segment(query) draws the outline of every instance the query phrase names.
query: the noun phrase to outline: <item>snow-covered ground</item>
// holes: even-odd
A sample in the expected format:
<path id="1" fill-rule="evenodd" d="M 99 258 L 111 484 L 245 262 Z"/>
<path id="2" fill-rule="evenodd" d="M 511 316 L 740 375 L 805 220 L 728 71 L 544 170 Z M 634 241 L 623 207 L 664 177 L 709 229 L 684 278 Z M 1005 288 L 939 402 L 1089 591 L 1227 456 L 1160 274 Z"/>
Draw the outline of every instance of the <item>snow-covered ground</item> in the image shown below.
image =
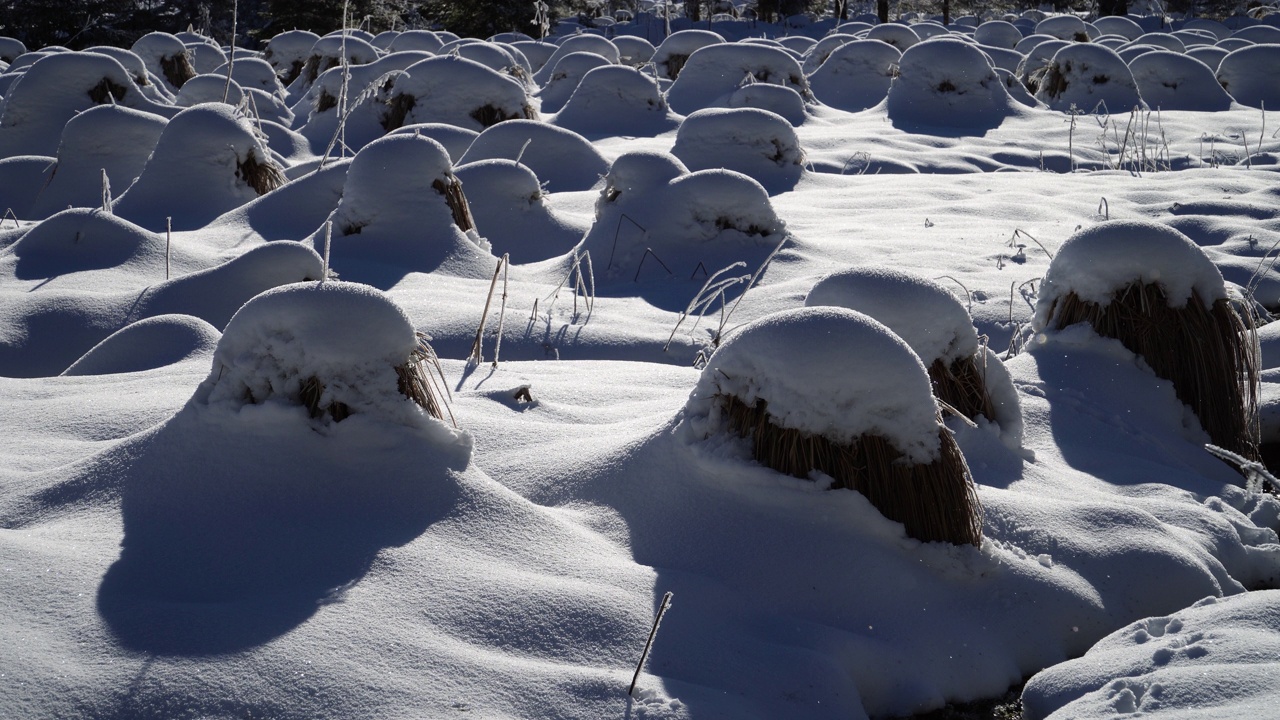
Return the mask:
<path id="1" fill-rule="evenodd" d="M 151 35 L 127 54 L 49 52 L 15 57 L 0 85 L 0 299 L 0 718 L 398 718 L 421 717 L 844 718 L 904 716 L 1001 695 L 1026 680 L 1024 717 L 1267 717 L 1276 703 L 1280 638 L 1280 502 L 1204 448 L 1209 436 L 1172 386 L 1121 344 L 1082 325 L 1051 329 L 1041 291 L 1098 298 L 1134 279 L 1166 283 L 1172 300 L 1240 298 L 1280 311 L 1279 123 L 1271 115 L 1280 28 L 1195 25 L 1037 23 L 1034 13 L 1005 27 L 811 24 L 798 29 L 726 21 L 655 48 L 636 40 L 661 24 L 616 25 L 616 43 L 587 32 L 552 44 L 509 35 L 485 44 L 422 31 L 380 38 L 283 34 L 264 57 L 284 79 L 237 59 L 230 83 L 171 87 L 173 42 Z M 912 462 L 937 457 L 937 409 L 925 391 L 928 356 L 978 359 L 993 386 L 994 418 L 946 416 L 982 504 L 981 544 L 919 543 L 856 492 L 772 471 L 752 460 L 750 442 L 724 430 L 717 397 L 765 398 L 786 427 L 848 439 L 869 431 L 890 438 Z M 1280 323 L 1259 329 L 1262 441 L 1280 441 Z M 401 395 L 418 361 L 441 404 L 436 417 Z M 674 595 L 633 694 L 626 692 L 665 593 Z M 1209 67 L 1192 50 L 1218 44 L 1254 59 Z M 1036 37 L 1065 46 L 1025 69 Z"/>

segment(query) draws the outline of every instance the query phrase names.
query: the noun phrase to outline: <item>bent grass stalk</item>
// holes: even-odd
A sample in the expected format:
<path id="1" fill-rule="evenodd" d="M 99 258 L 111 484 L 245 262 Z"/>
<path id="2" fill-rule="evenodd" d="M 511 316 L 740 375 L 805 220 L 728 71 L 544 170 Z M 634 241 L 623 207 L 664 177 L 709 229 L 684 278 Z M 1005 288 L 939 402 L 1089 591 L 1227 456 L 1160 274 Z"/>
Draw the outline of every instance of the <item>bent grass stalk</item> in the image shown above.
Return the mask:
<path id="1" fill-rule="evenodd" d="M 628 696 L 632 696 L 644 665 L 650 653 L 654 641 L 662 620 L 665 614 L 671 605 L 673 593 L 669 591 L 664 594 L 662 602 L 658 610 L 641 656 L 628 689 Z"/>

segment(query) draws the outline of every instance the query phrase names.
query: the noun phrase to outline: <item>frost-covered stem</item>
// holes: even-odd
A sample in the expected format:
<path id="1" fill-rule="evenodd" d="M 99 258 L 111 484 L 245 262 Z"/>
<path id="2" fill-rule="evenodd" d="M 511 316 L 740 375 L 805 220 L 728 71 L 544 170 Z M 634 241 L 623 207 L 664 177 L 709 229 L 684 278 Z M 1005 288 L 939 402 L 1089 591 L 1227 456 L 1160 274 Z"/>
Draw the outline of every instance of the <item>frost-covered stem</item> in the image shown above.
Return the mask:
<path id="1" fill-rule="evenodd" d="M 478 364 L 483 363 L 482 344 L 482 336 L 491 304 L 492 298 L 496 288 L 496 283 L 504 265 L 504 259 L 499 259 L 491 283 L 471 351 L 468 362 Z"/>
<path id="2" fill-rule="evenodd" d="M 1073 173 L 1076 171 L 1076 164 L 1074 158 L 1074 131 L 1076 127 L 1077 115 L 1077 109 L 1074 103 L 1068 109 L 1070 118 L 1069 121 L 1069 171 Z"/>
<path id="3" fill-rule="evenodd" d="M 1104 215 L 1104 219 L 1109 221 L 1109 203 L 1106 198 L 1102 196 L 1098 207 L 1097 214 L 1100 215 Z"/>
<path id="4" fill-rule="evenodd" d="M 499 323 L 497 330 L 497 336 L 495 344 L 495 353 L 492 366 L 496 368 L 499 362 L 500 350 L 503 335 L 505 318 L 505 307 L 508 296 L 508 286 L 509 254 L 504 254 L 500 261 L 500 265 L 503 269 L 503 289 L 500 306 Z"/>
<path id="5" fill-rule="evenodd" d="M 669 591 L 664 594 L 662 602 L 655 617 L 652 627 L 628 690 L 628 696 L 632 695 L 643 667 L 646 662 L 662 620 L 666 612 L 670 608 L 673 594 Z"/>
<path id="6" fill-rule="evenodd" d="M 950 275 L 940 275 L 934 279 L 948 279 L 954 282 L 964 290 L 966 300 L 969 312 L 972 313 L 972 295 L 966 286 L 956 278 Z M 1017 232 L 1015 229 L 1015 237 Z"/>
<path id="7" fill-rule="evenodd" d="M 669 267 L 665 263 L 651 248 L 647 247 L 645 253 L 642 257 L 638 265 L 636 273 L 633 282 L 638 282 L 638 278 L 645 261 L 651 254 L 659 264 L 667 271 L 669 275 L 673 274 Z"/>
<path id="8" fill-rule="evenodd" d="M 344 148 L 344 155 L 346 146 L 345 139 L 345 124 L 347 116 L 348 91 L 349 77 L 348 59 L 346 51 L 349 4 L 349 0 L 344 0 L 343 8 L 341 51 L 342 55 L 339 66 L 343 74 L 340 92 L 339 104 L 341 116 L 338 129 L 340 142 Z"/>
<path id="9" fill-rule="evenodd" d="M 234 68 L 235 56 L 235 47 L 238 19 L 238 0 L 234 0 L 233 5 L 233 22 L 231 34 L 230 51 L 228 66 L 226 83 L 224 87 L 224 92 L 223 103 L 227 103 L 229 96 L 229 91 Z"/>
<path id="10" fill-rule="evenodd" d="M 609 261 L 606 267 L 606 273 L 611 269 L 622 222 L 625 219 L 640 230 L 644 234 L 647 230 L 626 214 L 621 213 L 616 227 Z"/>
<path id="11" fill-rule="evenodd" d="M 324 241 L 322 271 L 320 282 L 322 283 L 327 280 L 329 272 L 330 253 L 332 234 L 332 220 L 327 220 L 324 227 Z"/>
<path id="12" fill-rule="evenodd" d="M 101 169 L 102 200 L 102 211 L 109 214 L 111 211 L 111 204 L 112 200 L 109 179 L 105 168 Z"/>
<path id="13" fill-rule="evenodd" d="M 525 141 L 520 150 L 515 161 L 518 166 L 521 162 L 524 153 L 531 142 L 533 138 L 530 138 Z"/>
<path id="14" fill-rule="evenodd" d="M 589 316 L 593 313 L 594 307 L 594 302 L 596 295 L 593 266 L 590 253 L 589 251 L 584 251 L 584 257 L 586 262 L 589 282 L 590 286 L 589 293 L 587 297 L 587 311 Z M 579 274 L 581 278 L 581 266 L 579 266 Z"/>
<path id="15" fill-rule="evenodd" d="M 170 260 L 172 225 L 172 217 L 166 217 L 166 234 L 165 257 L 166 281 L 170 280 Z"/>
<path id="16" fill-rule="evenodd" d="M 17 218 L 11 207 L 7 207 L 3 218 L 0 218 L 0 223 L 10 218 L 14 220 L 15 227 L 20 227 L 20 223 Z"/>
<path id="17" fill-rule="evenodd" d="M 1210 453 L 1237 466 L 1245 475 L 1247 491 L 1257 493 L 1265 492 L 1268 484 L 1274 489 L 1280 488 L 1280 482 L 1263 464 L 1246 459 L 1238 454 L 1212 444 L 1205 444 L 1205 449 Z"/>
<path id="18" fill-rule="evenodd" d="M 736 299 L 734 304 L 727 313 L 722 316 L 719 327 L 713 340 L 714 345 L 718 346 L 723 336 L 724 329 L 732 315 L 745 296 L 755 285 L 757 281 L 777 254 L 779 253 L 790 237 L 784 233 L 783 238 L 765 259 L 749 280 L 741 295 Z"/>
<path id="19" fill-rule="evenodd" d="M 1014 295 L 1015 287 L 1017 282 L 1016 280 L 1011 282 L 1010 291 L 1008 322 L 1011 326 L 1013 322 L 1012 313 L 1013 315 Z"/>
<path id="20" fill-rule="evenodd" d="M 718 277 L 729 271 L 741 267 L 745 267 L 746 263 L 742 261 L 737 261 L 709 276 L 702 287 L 690 302 L 686 308 L 680 315 L 663 349 L 665 353 L 673 340 L 675 334 L 687 316 L 696 312 L 698 307 L 707 305 L 716 297 L 714 292 L 709 296 L 705 295 L 714 282 L 717 288 L 722 288 L 743 281 L 747 276 L 731 278 L 716 283 Z"/>
<path id="21" fill-rule="evenodd" d="M 1054 259 L 1054 255 L 1036 238 L 1025 231 L 1019 229 L 1015 229 L 1015 235 L 1021 235 L 1035 242 L 1051 261 Z M 1108 208 L 1108 214 L 1109 212 L 1109 206 Z"/>

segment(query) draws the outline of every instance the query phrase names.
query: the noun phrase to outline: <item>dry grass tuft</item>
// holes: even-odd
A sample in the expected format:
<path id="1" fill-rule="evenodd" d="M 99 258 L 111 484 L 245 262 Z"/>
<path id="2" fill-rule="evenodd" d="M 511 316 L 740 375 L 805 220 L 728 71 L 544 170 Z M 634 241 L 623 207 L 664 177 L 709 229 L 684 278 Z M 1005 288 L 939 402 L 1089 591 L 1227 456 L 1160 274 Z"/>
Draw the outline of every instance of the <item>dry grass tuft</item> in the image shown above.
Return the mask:
<path id="1" fill-rule="evenodd" d="M 1066 91 L 1069 84 L 1064 73 L 1056 63 L 1050 63 L 1031 74 L 1031 80 L 1037 89 L 1032 92 L 1043 91 L 1051 100 L 1059 97 Z"/>
<path id="2" fill-rule="evenodd" d="M 672 54 L 667 56 L 665 63 L 667 76 L 672 80 L 676 80 L 688 60 L 689 55 L 681 54 Z"/>
<path id="3" fill-rule="evenodd" d="M 941 359 L 936 359 L 928 369 L 928 374 L 937 397 L 970 419 L 981 415 L 992 421 L 996 420 L 993 404 L 986 385 L 986 368 L 979 365 L 974 356 L 965 356 L 952 362 L 950 366 L 945 365 Z"/>
<path id="4" fill-rule="evenodd" d="M 528 104 L 523 105 L 518 113 L 508 113 L 504 110 L 496 107 L 490 103 L 472 110 L 469 115 L 484 127 L 487 128 L 507 120 L 517 119 L 540 120 L 538 113 Z"/>
<path id="5" fill-rule="evenodd" d="M 88 92 L 89 98 L 96 104 L 104 104 L 117 102 L 123 99 L 127 92 L 127 88 L 109 79 L 104 77 L 92 88 Z"/>
<path id="6" fill-rule="evenodd" d="M 980 545 L 982 538 L 982 511 L 964 458 L 950 433 L 940 426 L 941 453 L 938 459 L 929 464 L 911 465 L 883 436 L 865 435 L 848 444 L 833 442 L 827 438 L 775 425 L 767 412 L 767 402 L 760 400 L 752 407 L 734 396 L 720 396 L 731 431 L 750 439 L 756 460 L 771 469 L 800 478 L 809 478 L 815 469 L 834 479 L 833 488 L 852 489 L 864 495 L 888 519 L 902 523 L 908 535 L 923 542 L 946 542 L 958 545 Z"/>
<path id="7" fill-rule="evenodd" d="M 196 76 L 196 72 L 191 62 L 188 52 L 183 52 L 172 56 L 161 58 L 159 62 L 165 78 L 176 88 L 181 88 L 186 81 Z"/>
<path id="8" fill-rule="evenodd" d="M 315 110 L 318 113 L 324 112 L 337 106 L 338 104 L 338 98 L 331 94 L 327 88 L 322 88 L 316 101 Z"/>
<path id="9" fill-rule="evenodd" d="M 300 60 L 294 60 L 281 78 L 282 82 L 286 87 L 296 80 L 303 72 L 305 65 L 304 61 Z"/>
<path id="10" fill-rule="evenodd" d="M 406 93 L 400 93 L 391 97 L 386 103 L 387 108 L 381 120 L 381 124 L 385 132 L 391 132 L 404 126 L 408 115 L 416 105 L 416 99 L 413 95 Z"/>
<path id="11" fill-rule="evenodd" d="M 442 401 L 437 385 L 432 379 L 429 366 L 439 367 L 434 351 L 426 340 L 426 335 L 418 333 L 419 344 L 408 360 L 395 368 L 398 391 L 419 406 L 432 417 L 443 421 L 448 405 Z M 324 395 L 325 385 L 318 377 L 312 376 L 304 380 L 299 390 L 299 400 L 314 420 L 328 416 L 335 422 L 340 422 L 353 414 L 349 406 L 336 400 L 322 406 L 321 402 Z"/>
<path id="12" fill-rule="evenodd" d="M 462 183 L 450 173 L 446 178 L 433 180 L 432 186 L 437 192 L 443 195 L 452 213 L 454 223 L 464 232 L 476 227 L 468 202 L 463 192 Z"/>
<path id="13" fill-rule="evenodd" d="M 1260 362 L 1251 318 L 1242 318 L 1224 298 L 1207 308 L 1198 294 L 1193 291 L 1190 301 L 1182 308 L 1170 308 L 1163 287 L 1152 283 L 1134 283 L 1119 291 L 1106 307 L 1082 300 L 1074 292 L 1058 299 L 1049 312 L 1050 326 L 1059 329 L 1081 322 L 1088 322 L 1099 335 L 1119 340 L 1128 349 L 1143 358 L 1157 376 L 1171 381 L 1180 401 L 1191 407 L 1214 444 L 1254 461 L 1260 460 L 1259 440 L 1260 428 L 1258 401 Z"/>
<path id="14" fill-rule="evenodd" d="M 236 168 L 236 176 L 248 184 L 260 196 L 280 187 L 286 183 L 287 179 L 282 170 L 271 159 L 264 162 L 259 161 L 256 153 L 250 152 L 246 159 L 237 163 Z"/>

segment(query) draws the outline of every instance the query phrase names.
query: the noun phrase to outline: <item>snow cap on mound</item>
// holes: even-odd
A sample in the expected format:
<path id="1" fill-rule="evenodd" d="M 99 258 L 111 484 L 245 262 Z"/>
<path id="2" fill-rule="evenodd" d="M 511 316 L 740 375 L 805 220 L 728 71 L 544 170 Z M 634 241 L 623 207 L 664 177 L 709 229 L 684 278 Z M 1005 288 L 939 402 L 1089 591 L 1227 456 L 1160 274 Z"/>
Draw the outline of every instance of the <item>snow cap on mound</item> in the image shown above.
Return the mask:
<path id="1" fill-rule="evenodd" d="M 457 163 L 479 134 L 478 132 L 443 123 L 422 123 L 401 127 L 387 134 L 404 134 L 424 136 L 438 142 L 446 148 L 452 162 Z"/>
<path id="2" fill-rule="evenodd" d="M 1268 44 L 1247 47 L 1232 51 L 1223 58 L 1217 69 L 1217 79 L 1238 103 L 1252 107 L 1280 107 L 1280 82 L 1276 82 L 1280 74 L 1280 44 Z"/>
<path id="3" fill-rule="evenodd" d="M 509 254 L 513 263 L 528 263 L 563 255 L 579 242 L 582 236 L 581 228 L 562 221 L 553 214 L 546 201 L 546 196 L 537 177 L 526 165 L 502 158 L 475 162 L 457 167 L 457 176 L 466 189 L 466 195 L 478 232 L 491 243 L 493 255 Z"/>
<path id="4" fill-rule="evenodd" d="M 1092 23 L 1102 35 L 1117 35 L 1133 41 L 1141 36 L 1144 32 L 1141 26 L 1128 17 L 1118 16 L 1104 16 L 1096 19 Z"/>
<path id="5" fill-rule="evenodd" d="M 96 208 L 81 207 L 65 209 L 46 218 L 29 229 L 9 248 L 17 261 L 15 273 L 22 278 L 50 278 L 82 271 L 103 270 L 137 262 L 144 263 L 157 260 L 157 247 L 162 247 L 163 239 L 126 220 Z M 154 264 L 142 272 L 152 271 Z"/>
<path id="6" fill-rule="evenodd" d="M 680 124 L 672 151 L 690 170 L 725 168 L 743 173 L 755 179 L 771 192 L 779 192 L 794 187 L 803 173 L 804 155 L 794 128 L 786 119 L 774 113 L 753 108 L 724 109 L 710 108 L 693 112 Z"/>
<path id="7" fill-rule="evenodd" d="M 1146 220 L 1116 220 L 1098 224 L 1075 233 L 1058 250 L 1047 271 L 1039 293 L 1033 325 L 1038 330 L 1047 327 L 1055 302 L 1073 292 L 1083 300 L 1102 306 L 1107 306 L 1117 292 L 1134 283 L 1157 283 L 1163 288 L 1171 308 L 1183 307 L 1190 301 L 1193 289 L 1207 306 L 1227 296 L 1222 274 L 1200 247 L 1179 231 L 1166 225 Z"/>
<path id="8" fill-rule="evenodd" d="M 541 102 L 541 111 L 547 113 L 557 112 L 563 107 L 587 73 L 594 69 L 611 65 L 606 59 L 595 53 L 583 52 L 576 52 L 560 57 L 538 95 Z"/>
<path id="9" fill-rule="evenodd" d="M 234 80 L 228 81 L 225 75 L 201 74 L 193 77 L 186 82 L 179 91 L 175 100 L 175 104 L 181 107 L 191 107 L 198 104 L 209 102 L 224 102 L 233 106 L 239 105 L 244 100 L 244 93 L 239 83 Z"/>
<path id="10" fill-rule="evenodd" d="M 619 156 L 609 168 L 599 202 L 613 202 L 625 194 L 629 199 L 666 186 L 670 181 L 689 172 L 688 168 L 674 155 L 657 151 L 632 151 Z"/>
<path id="11" fill-rule="evenodd" d="M 947 365 L 963 357 L 972 356 L 979 348 L 977 332 L 967 310 L 948 290 L 935 281 L 918 275 L 878 266 L 868 266 L 848 269 L 829 274 L 818 281 L 805 299 L 805 306 L 827 306 L 842 307 L 864 313 L 887 326 L 907 343 L 926 366 L 940 359 Z"/>
<path id="12" fill-rule="evenodd" d="M 745 82 L 766 82 L 791 87 L 807 99 L 812 97 L 806 78 L 798 61 L 784 50 L 760 44 L 725 43 L 704 46 L 693 53 L 668 91 L 668 101 L 675 112 L 686 115 L 700 109 L 720 104 L 720 98 L 733 92 Z"/>
<path id="13" fill-rule="evenodd" d="M 141 58 L 150 73 L 161 81 L 169 93 L 176 94 L 184 83 L 197 73 L 191 62 L 191 53 L 182 41 L 170 34 L 162 32 L 150 32 L 134 42 L 130 49 Z"/>
<path id="14" fill-rule="evenodd" d="M 420 342 L 414 327 L 406 314 L 383 293 L 371 287 L 351 282 L 296 283 L 264 292 L 246 303 L 230 320 L 218 344 L 209 377 L 198 387 L 192 403 L 233 410 L 256 404 L 302 405 L 303 384 L 314 379 L 323 385 L 320 398 L 314 405 L 323 408 L 341 402 L 352 414 L 410 426 L 437 423 L 400 391 L 396 368 L 410 361 Z M 328 414 L 314 420 L 328 425 Z"/>
<path id="15" fill-rule="evenodd" d="M 1145 108 L 1132 74 L 1124 60 L 1114 51 L 1104 46 L 1088 43 L 1075 43 L 1063 47 L 1055 53 L 1034 96 L 1054 110 L 1066 112 L 1072 108 L 1087 113 L 1120 113 L 1136 107 Z"/>
<path id="16" fill-rule="evenodd" d="M 474 61 L 455 56 L 440 56 L 423 60 L 408 67 L 403 74 L 396 78 L 390 101 L 399 113 L 399 120 L 388 124 L 386 129 L 391 130 L 404 125 L 424 123 L 446 123 L 479 132 L 505 120 L 536 117 L 523 84 L 512 78 Z"/>
<path id="17" fill-rule="evenodd" d="M 739 88 L 728 95 L 724 102 L 727 108 L 754 108 L 771 112 L 781 116 L 792 125 L 797 127 L 803 124 L 808 118 L 807 108 L 803 98 L 793 88 L 767 83 L 749 83 Z"/>
<path id="18" fill-rule="evenodd" d="M 274 36 L 267 43 L 262 58 L 270 64 L 283 84 L 287 85 L 291 83 L 301 74 L 306 59 L 312 46 L 319 40 L 319 36 L 307 30 L 290 30 Z"/>
<path id="19" fill-rule="evenodd" d="M 921 41 L 921 37 L 908 26 L 896 23 L 888 23 L 875 26 L 868 31 L 865 36 L 867 40 L 878 40 L 891 45 L 903 52 Z"/>
<path id="20" fill-rule="evenodd" d="M 1002 20 L 993 20 L 982 23 L 974 30 L 974 38 L 978 43 L 1006 49 L 1014 49 L 1024 36 L 1019 29 L 1010 23 Z"/>
<path id="21" fill-rule="evenodd" d="M 389 53 L 411 50 L 433 52 L 438 52 L 444 43 L 436 33 L 428 30 L 408 30 L 398 34 L 386 48 Z"/>
<path id="22" fill-rule="evenodd" d="M 729 230 L 750 237 L 758 237 L 768 244 L 777 243 L 775 235 L 783 230 L 784 224 L 775 212 L 764 188 L 748 176 L 731 170 L 711 169 L 694 172 L 675 178 L 663 190 L 660 209 L 650 214 L 650 236 L 679 244 L 693 244 L 714 238 Z"/>
<path id="23" fill-rule="evenodd" d="M 647 63 L 653 58 L 656 48 L 647 40 L 641 37 L 620 35 L 613 38 L 613 42 L 619 51 L 618 63 L 638 68 Z"/>
<path id="24" fill-rule="evenodd" d="M 161 134 L 154 151 L 138 179 L 116 202 L 113 208 L 116 213 L 146 228 L 157 231 L 166 229 L 166 217 L 171 217 L 173 230 L 197 229 L 218 216 L 282 185 L 285 177 L 250 122 L 225 103 L 206 103 L 184 110 L 170 120 Z"/>
<path id="25" fill-rule="evenodd" d="M 708 30 L 686 29 L 674 32 L 658 45 L 652 58 L 657 74 L 661 77 L 673 80 L 677 79 L 688 59 L 694 52 L 703 47 L 727 42 L 722 35 Z"/>
<path id="26" fill-rule="evenodd" d="M 11 63 L 18 57 L 26 53 L 27 49 L 23 42 L 11 37 L 0 37 L 0 62 Z"/>
<path id="27" fill-rule="evenodd" d="M 591 143 L 573 131 L 533 120 L 514 120 L 497 124 L 481 132 L 459 162 L 468 163 L 486 159 L 518 159 L 530 167 L 552 192 L 587 190 L 591 188 L 608 169 L 608 162 Z"/>
<path id="28" fill-rule="evenodd" d="M 1186 55 L 1171 52 L 1158 51 L 1142 54 L 1128 64 L 1142 99 L 1151 107 L 1166 110 L 1184 110 L 1210 112 L 1228 110 L 1233 100 L 1215 78 L 1214 71 L 1201 61 Z"/>
<path id="29" fill-rule="evenodd" d="M 1046 18 L 1038 23 L 1033 30 L 1037 34 L 1046 34 L 1064 40 L 1079 42 L 1089 42 L 1090 38 L 1099 35 L 1097 28 L 1091 28 L 1078 16 L 1071 14 L 1063 14 Z"/>
<path id="30" fill-rule="evenodd" d="M 605 38 L 591 34 L 581 34 L 568 37 L 563 40 L 534 76 L 534 80 L 541 85 L 546 85 L 561 59 L 571 54 L 582 52 L 598 55 L 609 64 L 617 64 L 620 56 L 618 49 L 612 42 Z"/>
<path id="31" fill-rule="evenodd" d="M 807 75 L 811 76 L 830 56 L 836 49 L 845 44 L 859 40 L 857 35 L 840 32 L 835 32 L 824 37 L 805 51 L 802 67 Z"/>
<path id="32" fill-rule="evenodd" d="M 809 78 L 811 88 L 816 98 L 823 103 L 839 109 L 854 112 L 871 108 L 883 101 L 891 85 L 901 58 L 901 52 L 895 47 L 878 40 L 857 40 L 842 45 L 833 51 L 827 59 Z"/>
<path id="33" fill-rule="evenodd" d="M 128 325 L 104 339 L 63 372 L 62 376 L 80 376 L 140 372 L 211 354 L 215 349 L 220 337 L 218 330 L 206 321 L 189 315 L 168 314 L 147 318 Z"/>
<path id="34" fill-rule="evenodd" d="M 308 84 L 327 71 L 342 64 L 361 65 L 371 63 L 380 57 L 379 50 L 366 41 L 349 33 L 344 37 L 340 34 L 332 34 L 324 36 L 315 41 L 306 58 L 301 77 L 304 84 Z"/>
<path id="35" fill-rule="evenodd" d="M 169 103 L 173 101 L 173 96 L 160 86 L 159 78 L 154 79 L 139 56 L 130 50 L 108 46 L 94 46 L 84 51 L 106 55 L 115 59 L 126 69 L 143 95 L 154 102 Z"/>
<path id="36" fill-rule="evenodd" d="M 232 75 L 232 79 L 245 89 L 257 89 L 275 96 L 283 96 L 284 88 L 271 65 L 261 58 L 243 58 L 237 57 L 232 68 L 229 63 L 224 63 L 213 72 L 225 78 L 229 68 Z"/>
<path id="37" fill-rule="evenodd" d="M 358 151 L 347 172 L 342 197 L 334 218 L 334 235 L 352 234 L 369 225 L 381 222 L 426 223 L 451 222 L 449 211 L 443 198 L 432 184 L 453 180 L 452 165 L 448 152 L 441 144 L 427 137 L 396 133 L 374 141 Z M 422 215 L 427 207 L 436 209 L 431 215 Z"/>
<path id="38" fill-rule="evenodd" d="M 887 98 L 887 109 L 890 119 L 896 123 L 950 127 L 992 128 L 998 126 L 1012 110 L 1012 101 L 1004 84 L 984 54 L 977 48 L 965 42 L 947 38 L 939 38 L 913 45 L 903 55 L 899 63 L 899 75 L 890 87 Z"/>
<path id="39" fill-rule="evenodd" d="M 588 71 L 578 83 L 572 95 L 554 119 L 556 125 L 584 134 L 596 134 L 646 136 L 657 135 L 674 127 L 679 121 L 670 111 L 659 87 L 652 77 L 632 67 L 621 65 L 607 65 Z"/>
<path id="40" fill-rule="evenodd" d="M 155 104 L 143 97 L 125 68 L 113 58 L 95 53 L 66 52 L 46 55 L 39 58 L 9 87 L 0 117 L 0 158 L 18 155 L 52 155 L 56 152 L 63 126 L 79 113 L 99 105 L 117 104 L 147 110 L 155 109 Z"/>
<path id="41" fill-rule="evenodd" d="M 750 406 L 763 399 L 773 424 L 826 438 L 846 445 L 865 435 L 882 436 L 914 464 L 925 464 L 939 457 L 938 412 L 926 370 L 910 347 L 883 324 L 861 313 L 837 307 L 808 307 L 770 314 L 736 331 L 711 357 L 685 407 L 685 420 L 695 434 L 708 436 L 724 428 L 719 396 L 733 396 Z"/>
<path id="42" fill-rule="evenodd" d="M 35 219 L 47 217 L 68 207 L 92 207 L 100 205 L 102 192 L 102 171 L 106 172 L 111 186 L 116 193 L 123 192 L 140 174 L 166 126 L 166 120 L 156 115 L 115 105 L 101 105 L 81 113 L 64 124 L 59 145 L 57 170 L 41 192 L 32 208 L 31 217 Z"/>

